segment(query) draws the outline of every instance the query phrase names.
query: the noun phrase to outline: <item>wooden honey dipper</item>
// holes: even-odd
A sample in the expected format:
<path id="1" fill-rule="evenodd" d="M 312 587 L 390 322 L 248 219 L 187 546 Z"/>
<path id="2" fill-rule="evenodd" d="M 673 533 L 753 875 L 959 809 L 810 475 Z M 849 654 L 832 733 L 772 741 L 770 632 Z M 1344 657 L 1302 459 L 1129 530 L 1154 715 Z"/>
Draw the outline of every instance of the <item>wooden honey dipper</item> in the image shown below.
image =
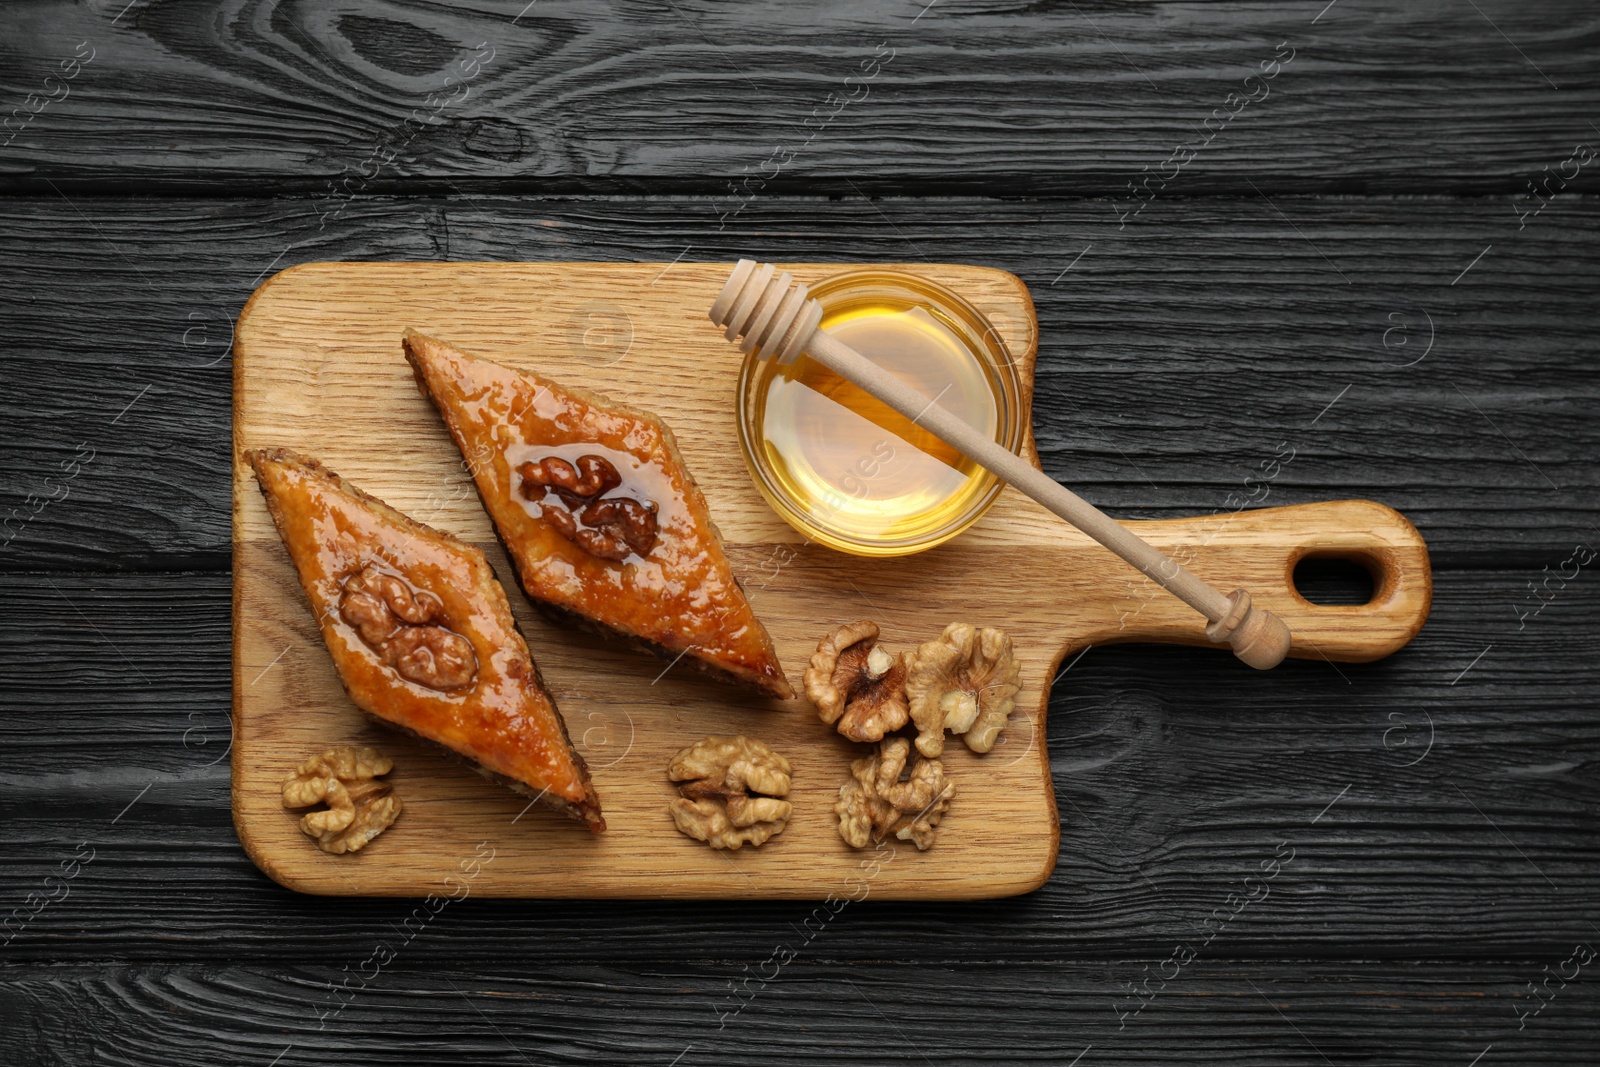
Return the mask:
<path id="1" fill-rule="evenodd" d="M 711 308 L 710 317 L 742 351 L 788 364 L 804 353 L 933 434 L 1096 540 L 1207 618 L 1206 638 L 1216 643 L 1227 643 L 1241 661 L 1259 670 L 1277 666 L 1289 653 L 1292 637 L 1287 625 L 1270 611 L 1252 607 L 1249 592 L 1240 588 L 1226 596 L 1134 533 L 987 436 L 818 327 L 824 311 L 805 286 L 772 265 L 740 259 Z"/>

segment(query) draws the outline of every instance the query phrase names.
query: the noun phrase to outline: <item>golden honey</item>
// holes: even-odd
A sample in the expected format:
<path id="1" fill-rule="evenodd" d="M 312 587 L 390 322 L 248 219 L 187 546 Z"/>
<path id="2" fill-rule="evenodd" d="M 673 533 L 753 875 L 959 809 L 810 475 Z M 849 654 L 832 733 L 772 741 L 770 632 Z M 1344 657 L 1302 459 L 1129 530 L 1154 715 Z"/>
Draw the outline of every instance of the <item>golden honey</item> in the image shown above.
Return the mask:
<path id="1" fill-rule="evenodd" d="M 979 518 L 999 492 L 999 480 L 916 424 L 805 356 L 786 366 L 752 357 L 741 376 L 741 438 L 755 481 L 779 513 L 810 539 L 863 555 L 900 555 L 929 548 L 956 535 Z M 859 270 L 831 278 L 811 289 L 825 312 L 820 326 L 946 409 L 1013 449 L 1018 444 L 1020 416 L 1014 367 L 991 325 L 959 297 L 914 275 Z"/>

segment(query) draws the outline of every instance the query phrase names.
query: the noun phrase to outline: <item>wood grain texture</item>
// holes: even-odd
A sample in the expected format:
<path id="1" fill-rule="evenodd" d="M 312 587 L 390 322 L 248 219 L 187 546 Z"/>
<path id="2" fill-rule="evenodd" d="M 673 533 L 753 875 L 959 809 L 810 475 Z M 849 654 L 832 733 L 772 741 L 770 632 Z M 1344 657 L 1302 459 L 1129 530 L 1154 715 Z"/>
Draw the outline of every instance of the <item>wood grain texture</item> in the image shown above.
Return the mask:
<path id="1" fill-rule="evenodd" d="M 844 912 L 807 946 L 794 930 L 774 944 L 800 948 L 800 957 L 784 965 L 703 959 L 634 965 L 592 963 L 540 968 L 447 964 L 417 968 L 402 937 L 392 932 L 363 951 L 395 950 L 397 963 L 358 975 L 363 961 L 299 961 L 288 965 L 68 966 L 0 971 L 0 1008 L 12 1023 L 0 1037 L 0 1055 L 28 1063 L 52 1050 L 64 1061 L 178 1067 L 221 1062 L 305 1067 L 335 1062 L 361 1067 L 430 1058 L 489 1064 L 673 1063 L 685 1067 L 727 1063 L 1069 1064 L 1075 1056 L 1104 1063 L 1301 1064 L 1465 1064 L 1493 1044 L 1493 1056 L 1524 1064 L 1569 1064 L 1587 1039 L 1599 1004 L 1593 982 L 1571 981 L 1519 1031 L 1519 1016 L 1538 1006 L 1526 982 L 1568 959 L 1573 945 L 1554 941 L 1526 957 L 1468 963 L 1333 963 L 1292 959 L 1265 965 L 1218 958 L 1196 960 L 1134 1017 L 1124 983 L 1143 981 L 1145 964 L 1115 966 L 1044 960 L 992 966 L 930 961 L 911 965 L 878 961 L 845 965 L 817 957 L 816 943 L 861 918 Z"/>
<path id="2" fill-rule="evenodd" d="M 981 904 L 864 902 L 861 919 L 829 935 L 829 957 L 859 961 L 929 954 L 945 960 L 1141 959 L 1190 932 L 1283 839 L 1300 849 L 1304 867 L 1228 930 L 1225 951 L 1242 959 L 1298 956 L 1441 959 L 1516 953 L 1543 939 L 1589 937 L 1600 858 L 1591 830 L 1599 814 L 1588 769 L 1600 755 L 1592 694 L 1600 680 L 1600 640 L 1592 589 L 1580 580 L 1521 630 L 1509 603 L 1525 590 L 1528 571 L 1440 572 L 1432 619 L 1404 652 L 1364 668 L 1294 660 L 1264 675 L 1212 650 L 1118 646 L 1090 649 L 1053 683 L 1048 747 L 1063 822 L 1061 858 L 1047 886 L 1028 897 Z M 241 851 L 228 811 L 231 583 L 225 574 L 92 576 L 0 575 L 0 673 L 10 680 L 0 734 L 0 899 L 18 907 L 81 841 L 99 851 L 93 866 L 3 949 L 6 959 L 292 959 L 311 941 L 343 958 L 368 950 L 413 904 L 296 896 L 262 877 Z M 470 899 L 452 906 L 450 924 L 407 949 L 417 959 L 527 961 L 698 957 L 711 947 L 757 963 L 809 903 L 701 903 L 515 902 Z M 320 645 L 292 646 L 265 676 L 320 663 Z M 582 684 L 551 677 L 559 702 L 576 707 Z"/>
<path id="3" fill-rule="evenodd" d="M 1593 9 L 1552 0 L 1407 5 L 1210 3 L 1044 4 L 964 2 L 883 7 L 828 0 L 797 21 L 782 3 L 587 4 L 566 0 L 453 7 L 419 1 L 312 4 L 234 0 L 218 6 L 163 0 L 125 11 L 35 0 L 14 13 L 0 43 L 0 94 L 9 110 L 34 92 L 81 39 L 98 50 L 94 61 L 4 149 L 0 169 L 10 190 L 125 191 L 267 188 L 333 196 L 403 190 L 708 194 L 732 211 L 746 195 L 872 193 L 1132 196 L 1126 186 L 1157 170 L 1208 119 L 1239 107 L 1229 95 L 1257 95 L 1176 179 L 1182 195 L 1312 192 L 1510 193 L 1594 134 L 1588 123 L 1600 107 L 1600 37 Z M 1283 44 L 1294 56 L 1269 83 L 1252 82 Z"/>
<path id="4" fill-rule="evenodd" d="M 1596 137 L 1596 11 L 1556 0 L 1392 4 L 1352 0 L 1028 4 L 784 5 L 262 0 L 19 0 L 0 11 L 0 119 L 85 38 L 97 59 L 0 153 L 0 523 L 58 489 L 81 441 L 96 457 L 0 551 L 0 918 L 38 891 L 79 841 L 99 858 L 0 952 L 0 1062 L 77 1063 L 729 1062 L 1270 1063 L 1589 1063 L 1598 1017 L 1588 970 L 1520 1033 L 1530 983 L 1596 932 L 1597 633 L 1591 573 L 1551 578 L 1596 531 L 1595 214 L 1591 166 L 1519 230 L 1529 185 Z M 1095 646 L 1054 684 L 1048 747 L 1064 825 L 1061 862 L 1039 892 L 999 902 L 852 903 L 722 1032 L 718 1014 L 805 925 L 812 904 L 467 900 L 453 904 L 324 1030 L 328 987 L 396 938 L 413 902 L 301 897 L 271 883 L 242 854 L 228 816 L 230 462 L 228 326 L 259 279 L 286 265 L 328 259 L 665 261 L 683 258 L 974 262 L 1015 272 L 1034 289 L 1042 330 L 1035 428 L 1044 468 L 1124 520 L 1206 514 L 1243 495 L 1252 507 L 1356 497 L 1389 501 L 1419 523 L 1438 569 L 1431 622 L 1402 653 L 1366 667 L 1295 661 L 1259 678 L 1211 649 Z M 1161 964 L 1281 840 L 1299 848 L 1295 864 L 1127 1028 L 1119 1031 L 1114 999 Z M 1282 40 L 1296 59 L 1123 230 L 1116 214 Z M 812 114 L 883 41 L 897 52 L 869 89 L 781 167 Z M 497 48 L 465 99 L 407 127 L 478 40 Z M 1292 448 L 1296 459 L 1268 481 L 1258 465 Z"/>
<path id="5" fill-rule="evenodd" d="M 1596 351 L 1590 329 L 1600 205 L 1585 196 L 1557 200 L 1523 232 L 1509 206 L 1447 199 L 1159 203 L 1120 235 L 1106 205 L 942 200 L 760 202 L 720 233 L 706 201 L 359 201 L 323 231 L 304 202 L 50 200 L 0 203 L 0 279 L 18 297 L 4 309 L 11 344 L 0 354 L 11 446 L 0 452 L 0 518 L 21 523 L 60 483 L 49 480 L 85 443 L 97 457 L 0 550 L 0 568 L 222 568 L 228 556 L 229 324 L 265 274 L 307 259 L 618 260 L 731 259 L 756 249 L 792 260 L 834 259 L 846 247 L 863 259 L 975 262 L 1015 272 L 1030 285 L 1041 326 L 1035 429 L 1044 469 L 1120 519 L 1204 514 L 1245 500 L 1250 507 L 1364 496 L 1403 510 L 1424 531 L 1438 566 L 1557 566 L 1577 540 L 1593 536 L 1600 474 L 1583 446 L 1600 387 L 1577 369 Z M 1279 455 L 1295 457 L 1271 480 L 1262 474 Z"/>

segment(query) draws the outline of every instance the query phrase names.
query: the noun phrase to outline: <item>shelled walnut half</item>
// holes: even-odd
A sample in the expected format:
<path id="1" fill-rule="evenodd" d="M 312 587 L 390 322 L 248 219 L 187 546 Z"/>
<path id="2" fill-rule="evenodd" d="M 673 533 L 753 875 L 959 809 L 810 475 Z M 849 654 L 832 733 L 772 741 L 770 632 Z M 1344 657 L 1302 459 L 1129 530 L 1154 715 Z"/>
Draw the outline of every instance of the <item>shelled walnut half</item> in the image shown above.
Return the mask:
<path id="1" fill-rule="evenodd" d="M 941 761 L 919 757 L 907 774 L 907 762 L 912 750 L 908 739 L 897 737 L 882 742 L 877 753 L 851 763 L 851 780 L 842 785 L 836 807 L 841 837 L 852 847 L 861 848 L 892 835 L 899 840 L 910 840 L 922 851 L 933 845 L 936 829 L 955 794 L 954 783 L 947 779 Z"/>
<path id="2" fill-rule="evenodd" d="M 909 714 L 905 685 L 908 665 L 906 655 L 893 656 L 876 644 L 880 629 L 873 621 L 861 621 L 843 626 L 821 639 L 804 675 L 805 690 L 824 722 L 835 726 L 840 734 L 854 741 L 874 742 L 906 724 Z"/>
<path id="3" fill-rule="evenodd" d="M 658 505 L 652 500 L 638 500 L 628 496 L 604 497 L 607 493 L 621 486 L 624 480 L 613 463 L 598 454 L 580 455 L 574 463 L 554 455 L 518 466 L 523 497 L 541 503 L 542 517 L 563 536 L 591 555 L 608 560 L 624 561 L 633 553 L 646 558 L 659 540 Z M 549 489 L 565 507 L 559 507 L 545 495 Z"/>
<path id="4" fill-rule="evenodd" d="M 906 686 L 910 715 L 918 730 L 916 749 L 926 757 L 942 755 L 946 729 L 961 736 L 969 748 L 978 753 L 990 752 L 1015 705 L 1015 697 L 1020 689 L 1020 669 L 1010 638 L 1002 631 L 987 627 L 980 630 L 964 623 L 952 623 L 934 641 L 926 642 L 909 655 Z"/>
<path id="5" fill-rule="evenodd" d="M 710 736 L 678 752 L 668 766 L 668 778 L 679 784 L 680 797 L 670 802 L 669 811 L 679 831 L 718 849 L 737 849 L 747 843 L 757 848 L 786 827 L 793 806 L 782 798 L 790 792 L 791 768 L 789 762 L 760 741 L 740 736 Z"/>
<path id="6" fill-rule="evenodd" d="M 442 625 L 446 614 L 441 599 L 429 591 L 416 589 L 397 575 L 387 573 L 373 563 L 344 580 L 339 605 L 340 617 L 356 631 L 361 640 L 386 663 L 411 682 L 440 691 L 463 688 L 475 680 L 478 664 L 473 646 L 467 639 Z"/>
<path id="7" fill-rule="evenodd" d="M 373 748 L 348 746 L 330 749 L 301 763 L 282 786 L 282 806 L 293 810 L 326 803 L 326 807 L 303 815 L 297 825 L 322 851 L 335 854 L 359 851 L 391 825 L 403 810 L 399 798 L 391 795 L 391 785 L 375 780 L 393 769 L 392 761 Z"/>

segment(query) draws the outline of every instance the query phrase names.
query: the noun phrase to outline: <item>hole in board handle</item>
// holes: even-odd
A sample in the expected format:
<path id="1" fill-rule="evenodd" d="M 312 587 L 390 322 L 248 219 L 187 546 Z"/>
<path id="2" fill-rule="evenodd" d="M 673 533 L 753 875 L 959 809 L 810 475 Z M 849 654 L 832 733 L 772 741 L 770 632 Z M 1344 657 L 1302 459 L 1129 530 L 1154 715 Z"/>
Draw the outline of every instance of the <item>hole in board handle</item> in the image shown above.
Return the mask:
<path id="1" fill-rule="evenodd" d="M 1380 586 L 1380 571 L 1377 561 L 1364 555 L 1349 556 L 1308 554 L 1295 563 L 1291 579 L 1295 591 L 1309 603 L 1320 606 L 1363 606 L 1373 602 Z"/>

